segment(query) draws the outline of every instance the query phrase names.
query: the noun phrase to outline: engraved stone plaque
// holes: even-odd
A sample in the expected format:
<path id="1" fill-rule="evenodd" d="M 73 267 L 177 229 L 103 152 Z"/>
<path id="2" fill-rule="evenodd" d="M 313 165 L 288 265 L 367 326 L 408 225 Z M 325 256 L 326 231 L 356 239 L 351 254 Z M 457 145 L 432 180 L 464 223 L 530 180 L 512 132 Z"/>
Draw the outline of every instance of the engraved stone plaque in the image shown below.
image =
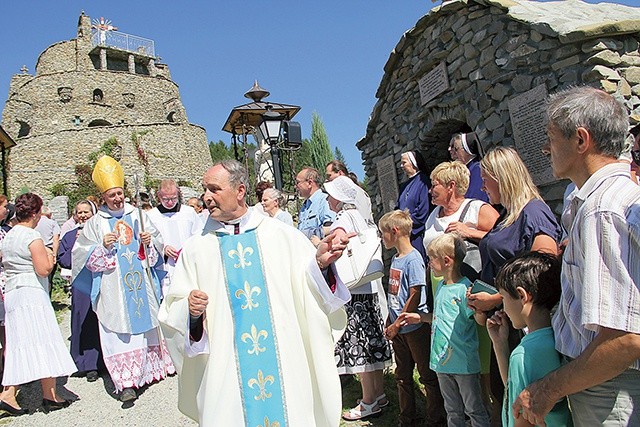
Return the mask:
<path id="1" fill-rule="evenodd" d="M 394 160 L 394 156 L 388 156 L 377 163 L 377 174 L 381 197 L 382 198 L 383 212 L 388 212 L 394 209 L 397 203 L 399 194 L 396 170 L 396 165 Z"/>
<path id="2" fill-rule="evenodd" d="M 424 105 L 431 100 L 440 94 L 449 89 L 449 82 L 445 62 L 441 62 L 439 65 L 419 79 L 418 85 L 420 91 L 421 105 Z"/>
<path id="3" fill-rule="evenodd" d="M 547 140 L 546 127 L 546 101 L 547 95 L 546 86 L 543 84 L 509 100 L 508 105 L 516 148 L 529 171 L 536 185 L 543 185 L 557 180 L 553 175 L 550 160 L 540 151 Z"/>

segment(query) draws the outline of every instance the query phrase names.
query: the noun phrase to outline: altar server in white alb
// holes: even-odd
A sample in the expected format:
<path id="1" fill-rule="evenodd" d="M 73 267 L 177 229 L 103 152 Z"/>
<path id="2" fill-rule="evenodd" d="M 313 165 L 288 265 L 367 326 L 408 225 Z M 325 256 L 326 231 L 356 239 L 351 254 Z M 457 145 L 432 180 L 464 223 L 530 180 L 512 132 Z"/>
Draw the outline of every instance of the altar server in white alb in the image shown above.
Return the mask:
<path id="1" fill-rule="evenodd" d="M 104 204 L 94 216 L 88 220 L 73 248 L 73 280 L 82 273 L 86 278 L 84 285 L 77 284 L 91 296 L 93 308 L 98 317 L 100 338 L 104 361 L 121 401 L 135 400 L 138 396 L 136 390 L 144 385 L 164 378 L 175 370 L 162 339 L 157 317 L 161 295 L 159 274 L 165 273 L 158 268 L 162 263 L 160 255 L 163 244 L 159 233 L 145 214 L 124 201 L 124 174 L 121 165 L 111 157 L 105 156 L 98 160 L 91 177 L 101 193 Z"/>
<path id="2" fill-rule="evenodd" d="M 167 292 L 176 262 L 185 241 L 194 234 L 201 232 L 203 225 L 195 210 L 190 206 L 182 204 L 182 199 L 180 191 L 175 181 L 171 179 L 161 180 L 156 194 L 160 204 L 146 212 L 153 224 L 160 231 L 164 244 L 162 253 L 164 257 L 164 269 L 167 273 L 162 283 L 163 295 Z"/>
<path id="3" fill-rule="evenodd" d="M 202 426 L 277 426 L 334 427 L 339 425 L 341 410 L 341 389 L 333 354 L 335 339 L 342 333 L 346 319 L 343 305 L 349 298 L 348 290 L 339 282 L 333 294 L 320 271 L 340 256 L 348 239 L 340 240 L 331 246 L 332 235 L 324 239 L 317 250 L 300 231 L 247 207 L 245 200 L 248 180 L 245 168 L 238 161 L 228 160 L 216 164 L 205 173 L 203 182 L 211 213 L 204 235 L 192 237 L 184 246 L 177 263 L 172 285 L 161 306 L 159 317 L 180 378 L 179 409 Z"/>

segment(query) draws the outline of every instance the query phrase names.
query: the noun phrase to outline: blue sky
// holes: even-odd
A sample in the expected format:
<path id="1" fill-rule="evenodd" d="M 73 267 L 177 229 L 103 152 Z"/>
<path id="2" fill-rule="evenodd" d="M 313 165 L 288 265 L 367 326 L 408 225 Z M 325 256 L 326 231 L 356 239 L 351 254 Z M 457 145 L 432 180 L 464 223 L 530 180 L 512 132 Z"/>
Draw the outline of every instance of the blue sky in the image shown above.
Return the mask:
<path id="1" fill-rule="evenodd" d="M 209 140 L 230 142 L 231 137 L 221 129 L 232 108 L 250 101 L 242 96 L 256 80 L 271 93 L 269 101 L 298 105 L 303 108 L 294 119 L 302 124 L 303 137 L 310 137 L 311 114 L 316 111 L 323 120 L 332 147 L 339 147 L 345 156 L 348 166 L 363 178 L 360 153 L 354 145 L 365 133 L 368 119 L 376 100 L 375 94 L 383 74 L 383 66 L 402 35 L 435 5 L 429 0 L 328 0 L 320 1 L 268 0 L 182 1 L 178 2 L 121 0 L 95 1 L 7 0 L 0 7 L 0 38 L 3 44 L 3 53 L 0 63 L 0 98 L 7 99 L 10 78 L 25 64 L 33 74 L 38 56 L 48 45 L 75 37 L 78 17 L 82 10 L 93 19 L 104 16 L 123 32 L 155 40 L 156 53 L 170 68 L 173 80 L 177 83 L 190 121 L 205 127 Z M 640 7 L 640 0 L 623 0 L 618 3 Z"/>

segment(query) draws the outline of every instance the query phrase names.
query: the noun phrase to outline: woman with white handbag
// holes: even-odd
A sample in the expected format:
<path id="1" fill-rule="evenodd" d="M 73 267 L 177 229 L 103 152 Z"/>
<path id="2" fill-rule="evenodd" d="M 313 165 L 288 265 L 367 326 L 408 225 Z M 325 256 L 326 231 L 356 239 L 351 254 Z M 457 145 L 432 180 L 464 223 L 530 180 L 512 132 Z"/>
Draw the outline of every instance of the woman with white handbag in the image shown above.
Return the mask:
<path id="1" fill-rule="evenodd" d="M 381 282 L 382 272 L 382 263 L 374 256 L 370 262 L 379 265 L 380 275 L 371 272 L 377 268 L 362 269 L 349 262 L 347 258 L 358 256 L 347 252 L 366 251 L 372 248 L 371 254 L 375 253 L 376 245 L 380 246 L 380 240 L 377 234 L 366 230 L 371 227 L 356 209 L 357 185 L 349 177 L 341 176 L 323 185 L 329 195 L 328 200 L 331 209 L 338 214 L 331 227 L 331 232 L 336 231 L 336 240 L 351 232 L 357 232 L 358 236 L 352 237 L 350 245 L 343 254 L 342 261 L 333 265 L 333 271 L 338 279 L 349 285 L 352 298 L 345 306 L 347 314 L 347 329 L 335 348 L 335 353 L 339 374 L 359 374 L 362 390 L 362 398 L 355 407 L 343 414 L 344 419 L 350 421 L 364 419 L 380 413 L 383 407 L 389 403 L 383 389 L 383 369 L 391 364 L 391 348 L 383 333 L 386 314 L 386 300 Z M 349 283 L 341 277 L 350 277 Z M 360 279 L 353 280 L 354 275 Z"/>

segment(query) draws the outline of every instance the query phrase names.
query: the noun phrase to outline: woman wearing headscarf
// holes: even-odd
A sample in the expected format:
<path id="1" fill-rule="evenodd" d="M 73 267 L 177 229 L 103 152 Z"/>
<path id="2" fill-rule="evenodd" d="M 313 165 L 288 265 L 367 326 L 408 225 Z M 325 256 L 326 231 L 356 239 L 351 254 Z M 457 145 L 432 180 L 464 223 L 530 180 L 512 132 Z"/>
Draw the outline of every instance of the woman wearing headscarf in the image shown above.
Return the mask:
<path id="1" fill-rule="evenodd" d="M 163 243 L 159 233 L 145 213 L 124 201 L 124 173 L 119 163 L 109 156 L 103 156 L 97 161 L 92 174 L 92 179 L 101 193 L 104 204 L 93 217 L 88 220 L 73 248 L 72 277 L 78 288 L 91 296 L 93 309 L 97 314 L 103 360 L 122 402 L 138 399 L 136 389 L 164 378 L 175 371 L 160 332 L 157 315 L 161 297 L 160 287 Z M 91 272 L 91 282 L 77 280 L 84 267 Z"/>
<path id="2" fill-rule="evenodd" d="M 465 197 L 469 199 L 476 199 L 488 202 L 489 200 L 487 194 L 482 189 L 482 179 L 480 173 L 480 161 L 484 155 L 484 151 L 475 133 L 455 133 L 451 139 L 449 147 L 449 153 L 452 160 L 458 160 L 467 166 L 470 174 L 469 185 Z"/>
<path id="3" fill-rule="evenodd" d="M 91 280 L 89 271 L 84 268 L 71 285 L 71 326 L 70 351 L 79 372 L 85 373 L 88 382 L 95 382 L 98 378 L 98 370 L 104 369 L 101 351 L 97 317 L 91 306 L 91 297 L 84 292 L 78 289 L 77 284 L 82 282 Z M 97 211 L 96 206 L 88 200 L 84 200 L 77 203 L 74 210 L 76 221 L 75 228 L 66 233 L 62 238 L 58 255 L 58 264 L 65 270 L 72 271 L 72 249 L 85 224 Z"/>
<path id="4" fill-rule="evenodd" d="M 391 348 L 383 333 L 386 314 L 386 300 L 378 295 L 384 295 L 380 278 L 351 289 L 351 299 L 345 306 L 347 314 L 347 329 L 334 348 L 339 374 L 359 374 L 362 391 L 362 397 L 357 406 L 344 413 L 343 418 L 348 421 L 361 420 L 377 414 L 389 403 L 383 388 L 383 369 L 391 364 Z M 335 240 L 353 232 L 362 232 L 370 226 L 356 208 L 357 186 L 349 177 L 340 176 L 323 185 L 329 195 L 328 199 L 329 207 L 338 214 L 331 227 L 331 231 L 336 233 Z M 340 272 L 336 270 L 336 275 L 340 277 Z"/>
<path id="5" fill-rule="evenodd" d="M 408 210 L 413 221 L 413 225 L 410 239 L 413 247 L 419 251 L 426 263 L 426 253 L 423 243 L 424 224 L 430 213 L 429 186 L 429 178 L 426 172 L 426 164 L 421 154 L 417 151 L 413 150 L 402 153 L 400 165 L 408 179 L 401 187 L 400 194 L 397 205 L 397 209 L 402 210 Z"/>
<path id="6" fill-rule="evenodd" d="M 66 407 L 71 403 L 59 397 L 56 392 L 56 378 L 74 373 L 77 369 L 67 350 L 50 301 L 48 287 L 48 275 L 53 268 L 55 261 L 52 251 L 46 248 L 41 236 L 35 229 L 41 215 L 42 199 L 33 193 L 27 193 L 18 197 L 15 202 L 17 223 L 7 234 L 1 244 L 2 262 L 6 276 L 5 311 L 6 342 L 5 367 L 2 383 L 5 387 L 0 397 L 0 410 L 11 415 L 22 415 L 28 412 L 19 406 L 16 399 L 17 387 L 22 384 L 40 379 L 43 395 L 42 407 L 45 412 Z"/>

